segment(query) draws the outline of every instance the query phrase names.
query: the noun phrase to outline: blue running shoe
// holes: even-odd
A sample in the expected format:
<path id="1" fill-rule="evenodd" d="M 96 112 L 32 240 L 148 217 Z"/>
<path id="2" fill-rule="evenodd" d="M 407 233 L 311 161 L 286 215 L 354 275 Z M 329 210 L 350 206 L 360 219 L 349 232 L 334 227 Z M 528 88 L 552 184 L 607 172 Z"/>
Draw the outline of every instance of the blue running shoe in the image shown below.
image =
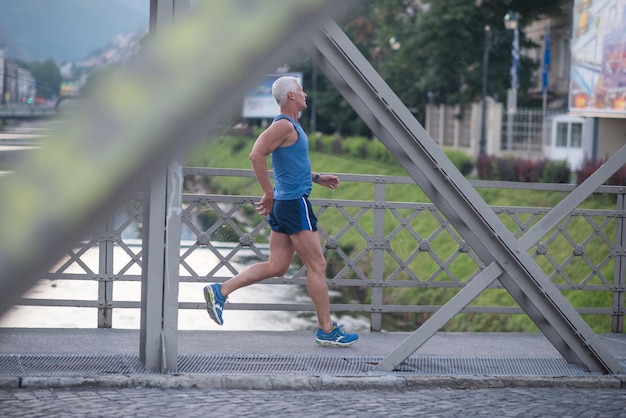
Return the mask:
<path id="1" fill-rule="evenodd" d="M 227 298 L 222 295 L 221 290 L 221 284 L 216 283 L 211 285 L 204 287 L 204 295 L 207 305 L 207 311 L 210 317 L 219 325 L 223 325 L 222 313 L 224 308 L 224 304 Z"/>
<path id="2" fill-rule="evenodd" d="M 357 334 L 353 334 L 345 333 L 342 329 L 343 325 L 338 325 L 335 321 L 333 324 L 333 329 L 328 333 L 324 332 L 323 330 L 318 328 L 316 335 L 316 341 L 318 345 L 328 347 L 347 347 L 351 346 L 356 343 L 359 338 Z"/>

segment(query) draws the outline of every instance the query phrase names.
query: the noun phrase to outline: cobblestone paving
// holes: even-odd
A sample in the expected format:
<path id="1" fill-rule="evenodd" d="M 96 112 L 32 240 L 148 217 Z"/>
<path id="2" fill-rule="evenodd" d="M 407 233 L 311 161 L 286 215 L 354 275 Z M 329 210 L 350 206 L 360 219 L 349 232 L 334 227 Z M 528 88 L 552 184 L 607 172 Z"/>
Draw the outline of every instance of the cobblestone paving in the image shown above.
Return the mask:
<path id="1" fill-rule="evenodd" d="M 626 389 L 570 389 L 566 388 L 500 389 L 428 389 L 396 392 L 376 390 L 302 391 L 262 391 L 141 388 L 74 388 L 70 389 L 0 389 L 0 415 L 26 417 L 110 417 L 260 417 L 452 417 L 484 416 L 499 417 L 626 417 Z"/>

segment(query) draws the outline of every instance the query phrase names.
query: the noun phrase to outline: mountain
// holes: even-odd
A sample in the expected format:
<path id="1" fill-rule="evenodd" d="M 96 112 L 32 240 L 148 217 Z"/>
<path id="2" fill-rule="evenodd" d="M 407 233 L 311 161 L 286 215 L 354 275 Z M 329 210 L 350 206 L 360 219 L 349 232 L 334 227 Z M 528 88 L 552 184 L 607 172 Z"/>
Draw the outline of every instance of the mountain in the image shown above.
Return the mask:
<path id="1" fill-rule="evenodd" d="M 117 35 L 140 31 L 148 27 L 150 0 L 0 0 L 0 47 L 6 50 L 11 58 L 33 61 L 52 59 L 58 62 L 79 61 L 84 59 L 92 52 L 104 47 Z"/>

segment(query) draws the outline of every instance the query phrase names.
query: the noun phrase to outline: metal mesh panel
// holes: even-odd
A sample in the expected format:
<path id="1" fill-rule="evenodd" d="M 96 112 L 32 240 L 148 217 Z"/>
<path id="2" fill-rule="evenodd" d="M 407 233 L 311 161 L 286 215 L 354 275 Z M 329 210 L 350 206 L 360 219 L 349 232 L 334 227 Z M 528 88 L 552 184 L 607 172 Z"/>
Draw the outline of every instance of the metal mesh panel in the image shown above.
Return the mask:
<path id="1" fill-rule="evenodd" d="M 401 372 L 412 374 L 435 375 L 517 375 L 522 376 L 545 375 L 561 375 L 565 376 L 590 374 L 583 367 L 570 364 L 563 359 L 559 358 L 526 359 L 512 358 L 472 358 L 418 357 L 401 364 L 399 368 Z"/>
<path id="2" fill-rule="evenodd" d="M 6 355 L 0 356 L 0 376 L 98 376 L 116 374 L 123 374 L 146 373 L 137 356 L 117 355 L 71 355 Z"/>
<path id="3" fill-rule="evenodd" d="M 581 376 L 598 374 L 587 372 L 583 367 L 567 363 L 563 358 L 459 358 L 428 356 L 411 357 L 392 372 L 382 372 L 374 371 L 375 366 L 381 361 L 382 357 L 260 355 L 180 355 L 178 370 L 169 370 L 170 374 L 264 375 L 359 376 L 387 374 L 392 375 L 459 376 L 479 375 L 496 376 Z M 36 377 L 70 377 L 79 376 L 86 377 L 110 375 L 149 374 L 154 372 L 146 371 L 137 356 L 121 355 L 0 355 L 0 376 Z M 626 368 L 626 358 L 619 358 L 619 362 Z"/>
<path id="4" fill-rule="evenodd" d="M 322 356 L 318 357 L 261 355 L 229 356 L 199 356 L 184 356 L 179 363 L 178 373 L 240 374 L 250 375 L 283 374 L 318 375 L 360 375 L 368 373 L 373 367 L 371 361 L 355 360 L 355 358 Z"/>

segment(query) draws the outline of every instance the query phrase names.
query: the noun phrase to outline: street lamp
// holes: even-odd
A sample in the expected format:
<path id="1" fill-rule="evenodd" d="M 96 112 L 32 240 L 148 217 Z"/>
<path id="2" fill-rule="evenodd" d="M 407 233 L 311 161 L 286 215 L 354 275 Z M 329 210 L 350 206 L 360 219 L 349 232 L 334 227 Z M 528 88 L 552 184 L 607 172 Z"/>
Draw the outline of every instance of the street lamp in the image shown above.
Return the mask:
<path id="1" fill-rule="evenodd" d="M 517 13 L 513 11 L 509 11 L 504 18 L 505 29 L 514 31 L 514 37 L 512 46 L 511 67 L 510 71 L 511 79 L 511 87 L 507 92 L 507 151 L 512 151 L 513 121 L 513 116 L 517 109 L 517 92 L 519 85 L 519 26 L 518 22 L 519 18 Z"/>
<path id="2" fill-rule="evenodd" d="M 511 87 L 507 92 L 507 150 L 512 151 L 513 123 L 513 115 L 515 114 L 517 106 L 517 90 L 519 86 L 519 37 L 518 22 L 519 18 L 517 13 L 510 11 L 504 16 L 504 22 L 506 30 L 514 30 L 514 38 L 512 50 L 512 61 L 510 73 L 511 77 Z M 487 109 L 487 88 L 489 57 L 489 53 L 492 46 L 494 34 L 489 25 L 486 25 L 484 29 L 483 73 L 482 88 L 482 110 L 481 133 L 479 147 L 479 154 L 483 156 L 486 152 L 487 139 L 486 125 Z"/>
<path id="3" fill-rule="evenodd" d="M 514 30 L 518 28 L 518 20 L 519 18 L 517 13 L 513 11 L 510 11 L 505 15 L 504 20 L 505 28 L 509 30 Z"/>

